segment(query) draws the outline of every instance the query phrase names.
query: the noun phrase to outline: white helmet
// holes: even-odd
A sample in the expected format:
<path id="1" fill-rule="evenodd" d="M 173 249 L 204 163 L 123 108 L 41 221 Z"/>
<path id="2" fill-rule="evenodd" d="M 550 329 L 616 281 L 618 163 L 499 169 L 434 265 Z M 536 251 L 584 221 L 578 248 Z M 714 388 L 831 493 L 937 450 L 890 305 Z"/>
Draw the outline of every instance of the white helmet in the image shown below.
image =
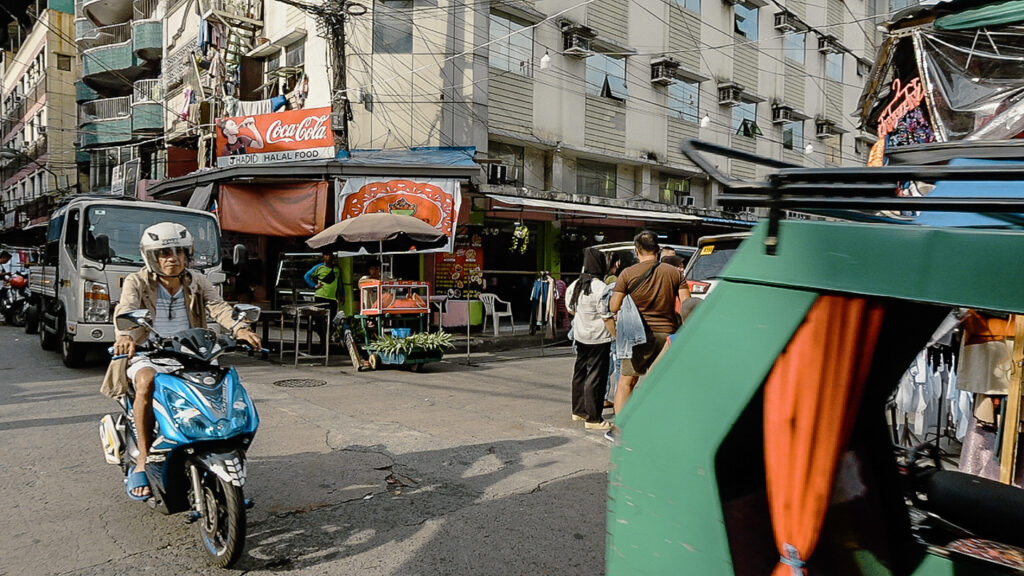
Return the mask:
<path id="1" fill-rule="evenodd" d="M 159 251 L 164 248 L 184 249 L 188 261 L 192 260 L 194 249 L 194 240 L 187 228 L 179 224 L 171 222 L 163 222 L 151 226 L 144 230 L 140 241 L 139 248 L 147 269 L 152 273 L 161 274 L 158 258 Z"/>

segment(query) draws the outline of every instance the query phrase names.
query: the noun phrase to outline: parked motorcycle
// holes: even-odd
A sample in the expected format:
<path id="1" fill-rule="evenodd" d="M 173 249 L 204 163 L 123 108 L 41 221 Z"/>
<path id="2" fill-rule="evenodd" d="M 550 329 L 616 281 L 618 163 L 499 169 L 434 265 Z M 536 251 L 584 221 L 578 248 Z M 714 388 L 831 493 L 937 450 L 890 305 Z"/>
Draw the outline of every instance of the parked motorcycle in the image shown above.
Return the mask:
<path id="1" fill-rule="evenodd" d="M 153 496 L 147 501 L 151 507 L 165 514 L 187 512 L 187 522 L 198 522 L 200 538 L 213 564 L 220 567 L 231 566 L 242 554 L 246 533 L 246 511 L 254 503 L 244 497 L 243 488 L 246 477 L 246 452 L 260 423 L 257 412 L 235 369 L 213 363 L 223 353 L 249 347 L 227 334 L 217 335 L 213 330 L 194 328 L 167 335 L 157 334 L 152 328 L 152 314 L 147 310 L 138 310 L 117 316 L 115 324 L 123 331 L 142 326 L 150 330 L 150 339 L 136 350 L 136 355 L 146 355 L 155 363 L 170 363 L 177 368 L 171 373 L 158 373 L 155 378 L 153 400 L 154 424 L 153 438 L 145 470 Z M 132 391 L 118 399 L 122 412 L 102 417 L 99 431 L 106 461 L 120 466 L 125 476 L 135 465 L 138 452 L 132 405 L 135 396 Z M 236 326 L 243 321 L 253 322 L 258 319 L 260 308 L 238 303 L 233 314 Z"/>
<path id="2" fill-rule="evenodd" d="M 26 322 L 26 314 L 28 307 L 28 277 L 21 273 L 13 273 L 4 283 L 4 289 L 0 295 L 0 313 L 4 318 L 7 324 L 15 326 L 24 326 Z"/>

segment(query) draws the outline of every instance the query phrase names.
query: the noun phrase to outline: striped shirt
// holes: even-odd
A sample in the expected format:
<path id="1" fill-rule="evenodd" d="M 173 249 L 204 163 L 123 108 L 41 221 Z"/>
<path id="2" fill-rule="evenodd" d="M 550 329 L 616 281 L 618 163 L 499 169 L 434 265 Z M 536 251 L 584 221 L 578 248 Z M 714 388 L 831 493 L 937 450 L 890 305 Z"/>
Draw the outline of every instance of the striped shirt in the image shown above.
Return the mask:
<path id="1" fill-rule="evenodd" d="M 184 297 L 184 290 L 181 286 L 176 294 L 172 296 L 162 284 L 158 284 L 158 290 L 156 308 L 156 313 L 153 323 L 153 329 L 162 336 L 168 336 L 176 332 L 190 328 Z"/>

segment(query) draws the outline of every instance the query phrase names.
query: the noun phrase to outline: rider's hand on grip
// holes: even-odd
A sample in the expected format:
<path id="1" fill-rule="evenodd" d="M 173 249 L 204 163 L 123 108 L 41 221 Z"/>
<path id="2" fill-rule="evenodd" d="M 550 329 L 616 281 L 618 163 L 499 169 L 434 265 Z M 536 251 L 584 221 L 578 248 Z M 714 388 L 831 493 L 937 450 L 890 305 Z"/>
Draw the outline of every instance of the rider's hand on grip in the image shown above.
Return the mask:
<path id="1" fill-rule="evenodd" d="M 115 356 L 111 359 L 116 359 L 124 357 L 130 357 L 134 355 L 136 346 L 135 341 L 130 336 L 124 335 L 119 335 L 116 339 L 111 351 Z"/>

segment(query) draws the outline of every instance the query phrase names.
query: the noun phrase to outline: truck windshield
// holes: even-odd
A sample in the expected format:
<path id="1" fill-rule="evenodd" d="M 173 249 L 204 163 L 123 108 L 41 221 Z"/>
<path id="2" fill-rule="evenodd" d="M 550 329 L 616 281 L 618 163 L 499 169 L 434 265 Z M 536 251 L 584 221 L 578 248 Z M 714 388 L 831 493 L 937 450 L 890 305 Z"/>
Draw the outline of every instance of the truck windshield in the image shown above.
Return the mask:
<path id="1" fill-rule="evenodd" d="M 118 264 L 131 264 L 144 265 L 138 246 L 142 233 L 146 228 L 159 222 L 172 221 L 185 226 L 193 235 L 195 243 L 195 254 L 190 266 L 198 268 L 207 268 L 220 264 L 220 242 L 216 220 L 211 216 L 139 207 L 96 205 L 87 209 L 84 230 L 84 241 L 88 244 L 100 235 L 107 235 L 112 255 L 111 262 Z"/>

